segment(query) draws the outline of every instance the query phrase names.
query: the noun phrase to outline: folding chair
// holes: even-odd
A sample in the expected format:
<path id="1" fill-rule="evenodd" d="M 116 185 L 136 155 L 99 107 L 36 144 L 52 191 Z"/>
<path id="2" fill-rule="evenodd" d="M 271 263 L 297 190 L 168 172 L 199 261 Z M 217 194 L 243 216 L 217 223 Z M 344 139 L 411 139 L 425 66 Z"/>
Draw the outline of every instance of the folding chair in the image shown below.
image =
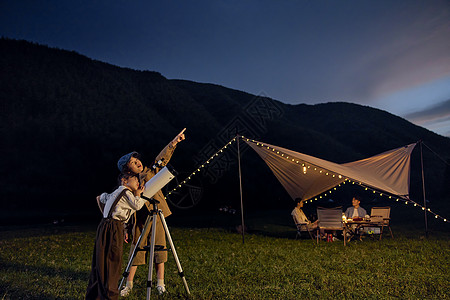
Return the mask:
<path id="1" fill-rule="evenodd" d="M 307 223 L 302 223 L 298 222 L 294 215 L 292 216 L 297 229 L 296 235 L 296 239 L 299 238 L 301 238 L 304 233 L 307 232 L 312 240 L 314 240 L 314 238 L 309 227 Z"/>
<path id="2" fill-rule="evenodd" d="M 330 208 L 321 208 L 320 206 L 317 210 L 318 221 L 317 236 L 317 245 L 319 242 L 320 230 L 324 230 L 343 231 L 344 241 L 344 247 L 346 244 L 346 228 L 343 223 L 342 218 L 342 207 Z"/>
<path id="3" fill-rule="evenodd" d="M 391 238 L 394 238 L 392 231 L 390 227 L 390 207 L 373 207 L 371 210 L 371 215 L 370 219 L 372 228 L 373 227 L 379 227 L 380 229 L 380 241 L 382 238 L 384 226 L 385 227 L 389 228 Z"/>

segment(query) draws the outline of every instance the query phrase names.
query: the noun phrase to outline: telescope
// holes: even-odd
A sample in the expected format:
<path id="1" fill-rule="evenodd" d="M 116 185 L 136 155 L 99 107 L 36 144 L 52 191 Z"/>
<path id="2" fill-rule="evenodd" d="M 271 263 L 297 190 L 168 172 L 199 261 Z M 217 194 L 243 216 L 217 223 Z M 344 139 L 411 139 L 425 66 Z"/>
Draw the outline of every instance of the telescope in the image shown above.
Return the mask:
<path id="1" fill-rule="evenodd" d="M 169 165 L 167 165 L 162 169 L 145 184 L 145 187 L 141 197 L 145 199 L 147 199 L 151 198 L 160 190 L 166 185 L 175 177 L 176 171 Z"/>

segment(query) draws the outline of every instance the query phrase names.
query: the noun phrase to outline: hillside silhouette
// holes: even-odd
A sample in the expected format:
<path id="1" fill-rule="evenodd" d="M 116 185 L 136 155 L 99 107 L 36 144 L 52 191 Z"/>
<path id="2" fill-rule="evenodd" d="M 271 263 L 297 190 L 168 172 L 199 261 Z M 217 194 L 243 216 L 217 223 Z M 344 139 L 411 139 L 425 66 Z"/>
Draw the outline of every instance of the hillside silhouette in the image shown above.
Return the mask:
<path id="1" fill-rule="evenodd" d="M 186 140 L 179 145 L 171 161 L 181 176 L 192 172 L 237 134 L 339 163 L 353 161 L 421 140 L 445 160 L 450 160 L 450 140 L 384 111 L 365 106 L 341 102 L 312 105 L 288 105 L 264 95 L 254 95 L 217 85 L 180 80 L 169 80 L 157 72 L 132 70 L 93 60 L 77 53 L 27 42 L 1 38 L 0 43 L 1 153 L 0 158 L 2 205 L 5 216 L 22 211 L 38 214 L 51 211 L 66 211 L 73 214 L 96 211 L 95 196 L 102 192 L 113 190 L 118 173 L 116 163 L 120 155 L 136 150 L 143 155 L 143 161 L 150 163 L 163 147 L 182 129 L 186 127 Z M 211 166 L 207 166 L 195 180 L 203 192 L 198 204 L 184 207 L 192 210 L 215 209 L 223 205 L 238 206 L 239 192 L 235 142 Z M 243 185 L 247 207 L 268 207 L 276 201 L 278 207 L 292 207 L 291 200 L 260 158 L 241 142 Z M 445 164 L 432 153 L 424 149 L 425 172 L 427 196 L 438 209 L 445 209 L 448 191 L 449 171 Z M 413 158 L 411 178 L 411 196 L 421 202 L 420 153 L 416 148 Z"/>

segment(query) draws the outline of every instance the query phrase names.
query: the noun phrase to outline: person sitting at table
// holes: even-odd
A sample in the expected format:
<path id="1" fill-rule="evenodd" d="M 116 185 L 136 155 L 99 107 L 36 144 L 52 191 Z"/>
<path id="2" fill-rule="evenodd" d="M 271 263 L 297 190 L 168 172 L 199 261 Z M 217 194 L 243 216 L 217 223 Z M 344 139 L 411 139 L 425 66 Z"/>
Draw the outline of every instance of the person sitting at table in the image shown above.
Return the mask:
<path id="1" fill-rule="evenodd" d="M 318 221 L 312 222 L 308 220 L 308 219 L 302 210 L 302 208 L 304 204 L 301 198 L 297 198 L 297 203 L 296 207 L 292 210 L 291 214 L 295 219 L 297 224 L 304 223 L 306 223 L 308 230 L 312 230 L 316 229 L 318 225 Z"/>
<path id="2" fill-rule="evenodd" d="M 360 197 L 358 196 L 354 196 L 352 200 L 352 206 L 348 208 L 347 209 L 345 213 L 346 218 L 349 219 L 353 219 L 357 217 L 362 218 L 364 218 L 367 213 L 365 209 L 360 206 Z"/>

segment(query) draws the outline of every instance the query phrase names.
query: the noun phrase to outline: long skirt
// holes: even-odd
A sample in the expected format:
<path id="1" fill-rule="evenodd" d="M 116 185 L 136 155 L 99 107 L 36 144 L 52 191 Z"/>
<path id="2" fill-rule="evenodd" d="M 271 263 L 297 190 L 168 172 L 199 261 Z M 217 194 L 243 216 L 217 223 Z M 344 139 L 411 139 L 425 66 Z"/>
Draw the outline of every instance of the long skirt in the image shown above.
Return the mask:
<path id="1" fill-rule="evenodd" d="M 112 219 L 102 219 L 97 229 L 96 239 L 93 254 L 91 271 L 88 285 L 86 293 L 86 299 L 118 299 L 119 295 L 118 286 L 122 264 L 123 242 L 124 235 L 123 230 L 123 223 L 120 221 Z"/>

